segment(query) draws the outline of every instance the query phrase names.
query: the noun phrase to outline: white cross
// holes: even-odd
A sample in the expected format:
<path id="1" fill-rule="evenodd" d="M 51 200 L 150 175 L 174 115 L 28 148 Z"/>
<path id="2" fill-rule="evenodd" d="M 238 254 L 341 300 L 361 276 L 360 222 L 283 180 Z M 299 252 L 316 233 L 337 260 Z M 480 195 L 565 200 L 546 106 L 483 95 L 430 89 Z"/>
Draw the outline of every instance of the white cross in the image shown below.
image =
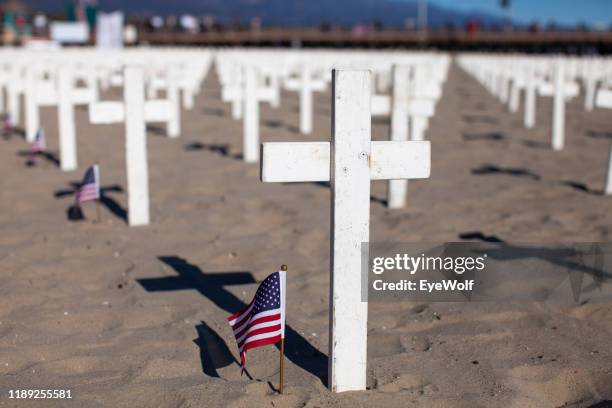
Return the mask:
<path id="1" fill-rule="evenodd" d="M 392 69 L 392 96 L 382 95 L 373 95 L 371 105 L 372 115 L 391 115 L 390 140 L 395 141 L 408 141 L 408 122 L 411 126 L 410 139 L 414 141 L 424 140 L 424 133 L 428 118 L 434 114 L 434 102 L 433 98 L 436 94 L 432 87 L 424 86 L 417 74 L 413 82 L 412 93 L 409 81 L 411 68 L 405 65 L 395 65 Z M 404 208 L 406 203 L 407 179 L 389 180 L 387 206 L 394 209 Z"/>
<path id="2" fill-rule="evenodd" d="M 524 126 L 527 128 L 533 128 L 535 121 L 536 103 L 535 70 L 533 67 L 527 66 L 524 73 L 525 87 L 524 121 Z"/>
<path id="3" fill-rule="evenodd" d="M 59 133 L 60 155 L 60 166 L 63 171 L 69 171 L 76 170 L 77 166 L 77 160 L 76 137 L 73 102 L 74 95 L 75 91 L 73 87 L 73 73 L 70 67 L 65 66 L 58 69 L 58 119 Z"/>
<path id="4" fill-rule="evenodd" d="M 328 84 L 323 80 L 312 79 L 311 70 L 308 64 L 304 64 L 301 69 L 299 79 L 286 79 L 284 85 L 286 89 L 292 91 L 299 91 L 300 97 L 300 102 L 299 106 L 300 112 L 300 118 L 299 129 L 301 134 L 311 134 L 313 129 L 313 92 L 324 92 Z"/>
<path id="5" fill-rule="evenodd" d="M 167 105 L 159 100 L 145 102 L 144 95 L 144 77 L 143 68 L 138 66 L 127 66 L 124 71 L 124 102 L 102 102 L 91 104 L 89 108 L 89 117 L 91 122 L 95 124 L 107 124 L 121 122 L 125 122 L 127 186 L 128 200 L 128 221 L 130 226 L 148 225 L 150 220 L 149 213 L 148 171 L 147 160 L 146 133 L 146 121 L 159 121 L 162 116 L 166 114 Z"/>
<path id="6" fill-rule="evenodd" d="M 60 168 L 64 171 L 76 170 L 77 166 L 76 144 L 74 114 L 74 105 L 85 105 L 98 100 L 98 92 L 93 70 L 85 67 L 84 74 L 80 77 L 86 81 L 86 87 L 75 87 L 75 73 L 72 67 L 65 65 L 57 68 L 57 79 L 55 70 L 48 72 L 49 78 L 43 80 L 41 76 L 42 72 L 35 68 L 28 69 L 26 73 L 25 101 L 26 113 L 26 138 L 32 141 L 40 125 L 39 114 L 39 108 L 43 106 L 57 106 L 58 110 L 59 139 L 60 153 Z"/>
<path id="7" fill-rule="evenodd" d="M 560 59 L 554 62 L 552 73 L 552 83 L 546 83 L 540 84 L 539 93 L 544 96 L 553 96 L 553 113 L 552 128 L 551 143 L 553 150 L 562 150 L 564 146 L 565 134 L 565 101 L 577 95 L 579 91 L 578 85 L 574 82 L 566 83 L 565 64 L 564 59 Z"/>
<path id="8" fill-rule="evenodd" d="M 273 87 L 260 87 L 260 77 L 258 69 L 251 65 L 245 66 L 243 95 L 244 103 L 243 132 L 243 161 L 250 163 L 257 162 L 259 158 L 259 105 L 260 101 L 272 102 L 275 97 Z"/>
<path id="9" fill-rule="evenodd" d="M 597 93 L 597 95 L 595 103 L 597 107 L 612 109 L 612 90 L 606 89 L 600 89 Z M 604 194 L 608 195 L 612 193 L 612 144 L 610 150 L 607 170 L 605 183 L 604 188 Z"/>
<path id="10" fill-rule="evenodd" d="M 331 181 L 331 225 L 330 290 L 329 387 L 336 392 L 365 389 L 366 382 L 367 332 L 367 302 L 361 302 L 361 247 L 369 238 L 370 180 L 428 178 L 430 173 L 430 144 L 426 141 L 371 141 L 371 72 L 362 70 L 334 70 L 332 74 L 333 89 L 332 100 L 332 142 L 281 143 L 262 143 L 261 178 L 263 182 L 284 182 Z"/>

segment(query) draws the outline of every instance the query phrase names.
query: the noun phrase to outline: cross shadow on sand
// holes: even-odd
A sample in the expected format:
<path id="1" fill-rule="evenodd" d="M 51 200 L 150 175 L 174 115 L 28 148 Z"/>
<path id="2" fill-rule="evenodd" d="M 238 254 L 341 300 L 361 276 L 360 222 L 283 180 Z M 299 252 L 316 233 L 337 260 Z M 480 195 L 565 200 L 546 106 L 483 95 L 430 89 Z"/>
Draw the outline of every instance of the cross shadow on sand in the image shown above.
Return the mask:
<path id="1" fill-rule="evenodd" d="M 32 153 L 26 150 L 18 151 L 18 155 L 21 157 L 27 157 L 28 159 L 25 165 L 31 166 L 35 165 L 36 158 L 42 158 L 48 162 L 58 167 L 60 166 L 60 161 L 58 156 L 56 152 L 47 151 L 41 152 Z"/>
<path id="2" fill-rule="evenodd" d="M 496 124 L 498 123 L 498 119 L 492 116 L 485 115 L 465 114 L 462 118 L 463 121 L 470 124 L 475 123 L 481 123 Z"/>
<path id="3" fill-rule="evenodd" d="M 601 195 L 603 194 L 603 190 L 597 190 L 589 188 L 586 184 L 574 181 L 568 180 L 563 180 L 565 181 L 561 181 L 561 184 L 568 187 L 572 188 L 575 190 L 579 191 L 593 195 Z"/>
<path id="4" fill-rule="evenodd" d="M 181 290 L 196 290 L 229 315 L 242 309 L 248 305 L 227 289 L 227 286 L 257 283 L 251 272 L 224 272 L 206 273 L 197 266 L 178 256 L 160 256 L 158 259 L 175 270 L 179 275 L 170 277 L 137 279 L 138 283 L 148 292 L 161 292 Z M 285 355 L 291 362 L 320 379 L 323 384 L 327 384 L 327 356 L 314 347 L 288 323 L 285 329 Z M 206 353 L 203 363 L 207 364 L 207 368 L 202 370 L 208 375 L 214 374 L 220 366 L 215 364 L 231 363 L 227 354 L 229 348 L 220 336 L 201 326 L 196 327 L 199 333 L 203 330 L 205 339 L 213 339 L 213 349 L 201 350 L 201 354 Z M 217 350 L 222 354 L 213 358 L 209 362 L 209 356 Z"/>
<path id="5" fill-rule="evenodd" d="M 498 132 L 489 132 L 485 133 L 466 133 L 462 134 L 462 138 L 466 141 L 500 141 L 506 139 L 506 135 L 502 133 Z"/>
<path id="6" fill-rule="evenodd" d="M 161 126 L 157 125 L 146 124 L 146 133 L 150 133 L 154 135 L 161 136 L 167 136 L 167 132 L 165 128 Z"/>
<path id="7" fill-rule="evenodd" d="M 550 143 L 542 142 L 543 141 L 527 140 L 523 140 L 522 139 L 521 144 L 527 147 L 535 149 L 547 149 L 545 150 L 551 149 L 551 147 Z"/>
<path id="8" fill-rule="evenodd" d="M 535 180 L 540 180 L 541 178 L 539 175 L 534 173 L 530 170 L 522 168 L 502 167 L 490 164 L 485 164 L 477 168 L 472 169 L 471 173 L 475 175 L 507 175 L 515 177 L 522 177 L 529 178 Z"/>
<path id="9" fill-rule="evenodd" d="M 584 253 L 587 243 L 581 250 L 572 248 L 571 245 L 548 246 L 524 245 L 514 245 L 494 235 L 486 235 L 479 231 L 472 231 L 458 234 L 461 240 L 474 241 L 478 241 L 495 244 L 493 247 L 487 247 L 486 252 L 487 256 L 500 261 L 508 261 L 531 258 L 543 260 L 551 264 L 557 265 L 570 272 L 570 279 L 579 279 L 578 274 L 586 273 L 593 276 L 595 283 L 600 283 L 612 279 L 612 273 L 606 271 L 603 264 L 604 258 L 598 259 L 592 267 L 576 260 L 577 257 L 581 257 Z M 594 251 L 596 252 L 600 250 L 595 246 Z M 600 256 L 606 255 L 601 252 Z"/>
<path id="10" fill-rule="evenodd" d="M 108 209 L 113 215 L 127 223 L 127 211 L 114 199 L 107 193 L 123 193 L 124 191 L 120 185 L 114 184 L 113 185 L 101 186 L 100 189 L 100 203 Z M 54 191 L 54 198 L 62 198 L 68 196 L 73 196 L 80 185 L 80 183 L 74 181 L 69 183 L 71 188 Z M 68 219 L 70 220 L 70 207 L 67 212 Z"/>
<path id="11" fill-rule="evenodd" d="M 589 137 L 595 139 L 606 139 L 611 140 L 612 138 L 612 132 L 607 132 L 595 131 L 591 130 L 587 132 L 587 137 Z"/>
<path id="12" fill-rule="evenodd" d="M 229 144 L 207 144 L 199 142 L 190 142 L 183 147 L 187 151 L 200 151 L 204 150 L 226 157 L 236 160 L 242 160 L 242 154 L 233 154 L 230 152 L 231 148 Z"/>
<path id="13" fill-rule="evenodd" d="M 14 127 L 12 128 L 3 130 L 2 133 L 3 138 L 6 140 L 12 139 L 13 136 L 17 136 L 21 138 L 21 139 L 25 139 L 26 134 L 24 129 L 19 127 Z"/>

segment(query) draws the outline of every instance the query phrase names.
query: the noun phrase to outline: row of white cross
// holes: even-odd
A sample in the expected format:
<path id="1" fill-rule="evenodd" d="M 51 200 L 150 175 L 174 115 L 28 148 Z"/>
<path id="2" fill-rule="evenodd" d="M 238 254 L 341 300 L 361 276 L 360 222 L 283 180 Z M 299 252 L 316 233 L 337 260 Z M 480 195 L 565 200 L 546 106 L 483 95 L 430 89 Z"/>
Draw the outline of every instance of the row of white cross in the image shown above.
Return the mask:
<path id="1" fill-rule="evenodd" d="M 375 80 L 371 82 L 371 115 L 376 116 L 388 116 L 390 120 L 390 141 L 423 140 L 429 118 L 434 115 L 436 103 L 440 98 L 442 86 L 447 76 L 449 60 L 447 56 L 434 54 L 381 53 L 347 52 L 331 55 L 322 51 L 305 52 L 249 50 L 220 52 L 216 56 L 216 65 L 222 87 L 222 100 L 232 103 L 232 117 L 243 120 L 243 149 L 245 162 L 257 162 L 259 158 L 260 123 L 259 114 L 259 102 L 266 102 L 275 108 L 280 105 L 281 89 L 299 92 L 299 132 L 307 136 L 313 131 L 313 93 L 326 91 L 330 79 L 331 67 L 336 66 L 371 68 Z M 391 208 L 403 208 L 406 202 L 407 180 L 389 180 L 387 204 Z"/>
<path id="2" fill-rule="evenodd" d="M 511 56 L 479 54 L 461 55 L 457 62 L 472 75 L 503 103 L 507 103 L 510 112 L 517 112 L 520 104 L 521 91 L 524 91 L 524 127 L 533 128 L 535 124 L 536 96 L 553 97 L 553 108 L 551 146 L 553 150 L 562 150 L 565 144 L 566 102 L 578 96 L 582 87 L 584 91 L 584 111 L 591 111 L 596 107 L 612 109 L 612 58 L 598 58 Z M 612 147 L 611 147 L 604 186 L 604 194 L 612 194 Z"/>
<path id="3" fill-rule="evenodd" d="M 6 108 L 13 122 L 19 122 L 20 93 L 24 95 L 26 140 L 32 142 L 40 125 L 39 108 L 45 106 L 57 106 L 59 131 L 60 166 L 63 171 L 77 170 L 77 143 L 74 107 L 80 105 L 88 106 L 90 122 L 94 124 L 125 123 L 127 187 L 128 199 L 128 221 L 131 226 L 146 225 L 150 223 L 149 210 L 148 179 L 146 144 L 146 122 L 165 122 L 168 138 L 179 137 L 181 130 L 180 120 L 181 102 L 180 96 L 182 92 L 182 108 L 193 109 L 195 95 L 199 90 L 212 60 L 212 53 L 169 49 L 136 49 L 128 51 L 103 52 L 102 57 L 110 59 L 102 60 L 99 52 L 85 49 L 76 51 L 28 52 L 6 51 L 6 63 L 0 68 L 0 96 L 5 88 L 10 102 Z M 101 101 L 99 89 L 105 90 L 112 86 L 123 86 L 124 101 Z M 166 91 L 164 100 L 156 97 L 160 90 Z"/>
<path id="4" fill-rule="evenodd" d="M 362 243 L 369 241 L 370 180 L 389 180 L 388 201 L 391 208 L 404 207 L 407 179 L 429 178 L 431 162 L 431 144 L 423 140 L 428 120 L 433 115 L 448 68 L 448 58 L 437 55 L 383 59 L 376 53 L 352 55 L 345 53 L 330 59 L 336 65 L 352 67 L 332 70 L 325 62 L 325 54 L 264 52 L 260 50 L 216 55 L 216 61 L 224 100 L 232 103 L 233 118 L 243 119 L 244 157 L 247 162 L 260 161 L 262 182 L 331 182 L 331 226 L 329 352 L 329 387 L 336 392 L 366 389 L 367 329 L 367 303 L 361 300 L 361 277 Z M 299 92 L 300 110 L 299 131 L 306 136 L 312 132 L 313 92 L 324 92 L 331 79 L 332 113 L 331 141 L 263 143 L 259 147 L 259 103 L 264 101 L 278 107 L 282 89 Z M 372 141 L 371 120 L 373 115 L 390 117 L 390 141 Z"/>
<path id="5" fill-rule="evenodd" d="M 216 56 L 216 65 L 223 85 L 224 72 L 232 67 L 240 73 L 239 87 L 230 81 L 223 86 L 223 97 L 235 103 L 232 111 L 245 120 L 245 161 L 261 161 L 261 181 L 269 182 L 329 181 L 331 186 L 331 226 L 332 236 L 330 306 L 329 387 L 335 391 L 362 390 L 366 385 L 367 329 L 367 304 L 360 299 L 361 244 L 369 240 L 370 180 L 390 180 L 390 206 L 401 206 L 405 199 L 405 180 L 430 177 L 431 144 L 423 140 L 428 118 L 433 114 L 448 67 L 448 57 L 432 55 L 379 60 L 376 53 L 356 56 L 344 55 L 340 60 L 346 68 L 330 70 L 332 57 L 317 59 L 319 65 L 309 64 L 291 52 L 286 60 L 292 61 L 286 75 L 276 74 L 266 77 L 272 71 L 271 64 L 245 63 L 220 51 Z M 0 74 L 17 71 L 26 99 L 26 128 L 35 129 L 39 124 L 38 110 L 40 106 L 57 105 L 60 119 L 60 146 L 64 171 L 76 168 L 76 135 L 73 110 L 75 105 L 87 105 L 91 123 L 125 123 L 128 212 L 130 225 L 145 225 L 149 223 L 149 206 L 146 123 L 150 121 L 167 121 L 169 136 L 174 137 L 181 133 L 178 104 L 181 75 L 174 72 L 177 66 L 171 65 L 163 72 L 162 65 L 137 65 L 129 51 L 119 56 L 123 63 L 108 69 L 98 69 L 69 59 L 71 52 L 58 51 L 56 55 L 45 55 L 47 63 L 43 64 L 31 56 L 20 58 L 17 64 L 7 64 Z M 300 92 L 300 129 L 305 134 L 312 132 L 312 92 L 325 90 L 331 79 L 332 113 L 331 141 L 292 143 L 265 143 L 259 146 L 259 100 L 265 100 L 277 107 L 280 103 L 280 83 L 287 89 Z M 373 114 L 390 116 L 391 134 L 389 141 L 371 141 L 371 118 Z M 109 86 L 123 86 L 123 101 L 100 101 L 98 86 L 104 89 Z M 202 79 L 209 67 L 204 63 L 197 72 Z M 166 99 L 156 99 L 159 89 L 166 90 Z M 8 82 L 0 82 L 9 89 L 21 89 Z M 38 62 L 35 69 L 25 64 L 25 60 Z M 183 103 L 191 101 L 183 88 Z M 146 52 L 139 50 L 135 54 L 145 58 Z"/>
<path id="6" fill-rule="evenodd" d="M 423 136 L 441 93 L 449 62 L 448 56 L 433 54 L 315 51 L 310 52 L 245 50 L 194 51 L 135 50 L 104 54 L 108 62 L 87 50 L 23 55 L 15 51 L 7 51 L 7 63 L 0 68 L 0 88 L 7 89 L 9 113 L 19 118 L 19 94 L 25 94 L 26 132 L 29 140 L 39 125 L 39 106 L 58 105 L 62 170 L 76 169 L 76 135 L 73 110 L 75 105 L 88 105 L 91 123 L 125 123 L 129 225 L 149 224 L 149 206 L 146 122 L 166 122 L 169 138 L 180 135 L 180 105 L 189 110 L 213 59 L 220 79 L 223 100 L 232 103 L 232 117 L 243 120 L 244 156 L 246 162 L 260 161 L 262 182 L 331 182 L 331 224 L 329 354 L 329 387 L 335 391 L 364 390 L 366 385 L 367 329 L 367 303 L 361 300 L 361 281 L 362 243 L 369 242 L 370 180 L 389 180 L 389 207 L 404 207 L 406 195 L 406 180 L 430 177 L 431 147 Z M 566 98 L 575 96 L 571 65 L 560 62 L 549 64 L 529 64 L 517 74 L 481 56 L 461 56 L 461 65 L 516 111 L 521 89 L 526 89 L 527 124 L 533 126 L 536 88 L 541 94 L 556 95 L 553 147 L 562 148 L 563 106 Z M 278 108 L 283 89 L 300 93 L 300 132 L 305 135 L 313 133 L 313 92 L 325 92 L 331 80 L 331 141 L 309 141 L 294 143 L 259 143 L 259 103 L 265 101 Z M 371 118 L 376 115 L 390 116 L 390 141 L 372 141 Z M 104 90 L 111 86 L 123 86 L 123 101 L 101 101 L 98 88 Z M 600 88 L 595 99 L 598 106 L 612 107 L 612 91 Z M 598 81 L 608 86 L 606 70 Z M 166 91 L 164 100 L 157 97 L 159 90 Z M 609 172 L 608 189 L 612 182 Z"/>

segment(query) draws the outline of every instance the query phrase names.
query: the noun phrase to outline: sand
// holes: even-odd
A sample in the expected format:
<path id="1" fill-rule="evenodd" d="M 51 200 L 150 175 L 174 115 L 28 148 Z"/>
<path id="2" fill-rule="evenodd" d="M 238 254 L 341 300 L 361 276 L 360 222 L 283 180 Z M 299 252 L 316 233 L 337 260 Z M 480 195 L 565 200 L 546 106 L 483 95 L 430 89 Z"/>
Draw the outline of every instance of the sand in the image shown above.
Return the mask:
<path id="1" fill-rule="evenodd" d="M 333 394 L 326 389 L 328 322 L 329 188 L 319 184 L 260 184 L 258 167 L 241 162 L 242 123 L 231 119 L 229 105 L 222 103 L 216 75 L 210 74 L 192 112 L 183 112 L 183 133 L 177 141 L 165 138 L 163 127 L 150 127 L 148 137 L 152 225 L 130 229 L 124 221 L 126 203 L 123 125 L 90 126 L 85 109 L 76 110 L 80 170 L 63 174 L 52 162 L 41 159 L 36 167 L 26 168 L 19 152 L 28 148 L 22 138 L 0 139 L 0 406 L 165 407 L 411 407 L 592 407 L 612 398 L 612 305 L 563 306 L 543 304 L 423 303 L 371 304 L 369 310 L 368 391 Z M 540 243 L 610 241 L 611 198 L 600 196 L 612 130 L 609 111 L 583 112 L 581 96 L 567 106 L 567 147 L 559 153 L 549 150 L 551 100 L 539 98 L 536 129 L 523 129 L 521 114 L 512 114 L 465 73 L 454 65 L 426 137 L 432 141 L 432 178 L 409 182 L 409 207 L 391 211 L 384 207 L 386 183 L 372 184 L 371 241 L 444 242 L 476 237 Z M 237 350 L 225 317 L 250 301 L 257 283 L 284 263 L 289 264 L 286 394 L 277 396 L 278 350 L 272 346 L 249 351 L 246 365 L 253 379 L 240 375 Z M 262 141 L 328 140 L 330 131 L 330 94 L 316 94 L 314 136 L 298 135 L 298 95 L 283 92 L 281 109 L 261 108 Z M 101 223 L 95 223 L 95 203 L 84 205 L 87 222 L 68 222 L 65 212 L 72 202 L 70 182 L 78 182 L 86 166 L 100 161 L 102 183 L 106 188 Z M 8 399 L 8 389 L 71 389 L 73 401 L 18 401 Z M 50 150 L 57 152 L 57 118 L 53 107 L 41 111 Z M 373 128 L 376 140 L 388 138 L 388 120 L 376 117 Z"/>

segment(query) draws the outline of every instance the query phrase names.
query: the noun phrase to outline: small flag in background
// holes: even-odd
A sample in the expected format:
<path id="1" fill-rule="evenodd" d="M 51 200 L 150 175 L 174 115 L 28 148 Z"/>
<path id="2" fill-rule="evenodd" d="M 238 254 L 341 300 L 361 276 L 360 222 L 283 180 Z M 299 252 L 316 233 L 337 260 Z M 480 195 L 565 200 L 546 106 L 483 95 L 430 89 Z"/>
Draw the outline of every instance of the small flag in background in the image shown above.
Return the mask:
<path id="1" fill-rule="evenodd" d="M 275 344 L 284 339 L 285 329 L 285 271 L 279 271 L 271 274 L 261 283 L 252 302 L 242 310 L 228 317 L 229 323 L 234 333 L 240 353 L 242 369 L 244 372 L 245 366 L 245 354 L 247 350 L 258 347 Z"/>
<path id="2" fill-rule="evenodd" d="M 10 113 L 6 113 L 3 118 L 3 123 L 4 131 L 7 132 L 12 130 L 14 126 L 13 120 L 11 115 Z"/>
<path id="3" fill-rule="evenodd" d="M 95 200 L 100 198 L 100 188 L 99 167 L 96 163 L 88 168 L 86 172 L 83 180 L 81 184 L 75 193 L 75 200 L 77 205 L 84 202 L 89 201 Z"/>
<path id="4" fill-rule="evenodd" d="M 35 138 L 30 147 L 30 153 L 33 154 L 43 152 L 46 150 L 46 144 L 44 130 L 43 128 L 39 128 L 38 132 L 36 134 Z"/>

